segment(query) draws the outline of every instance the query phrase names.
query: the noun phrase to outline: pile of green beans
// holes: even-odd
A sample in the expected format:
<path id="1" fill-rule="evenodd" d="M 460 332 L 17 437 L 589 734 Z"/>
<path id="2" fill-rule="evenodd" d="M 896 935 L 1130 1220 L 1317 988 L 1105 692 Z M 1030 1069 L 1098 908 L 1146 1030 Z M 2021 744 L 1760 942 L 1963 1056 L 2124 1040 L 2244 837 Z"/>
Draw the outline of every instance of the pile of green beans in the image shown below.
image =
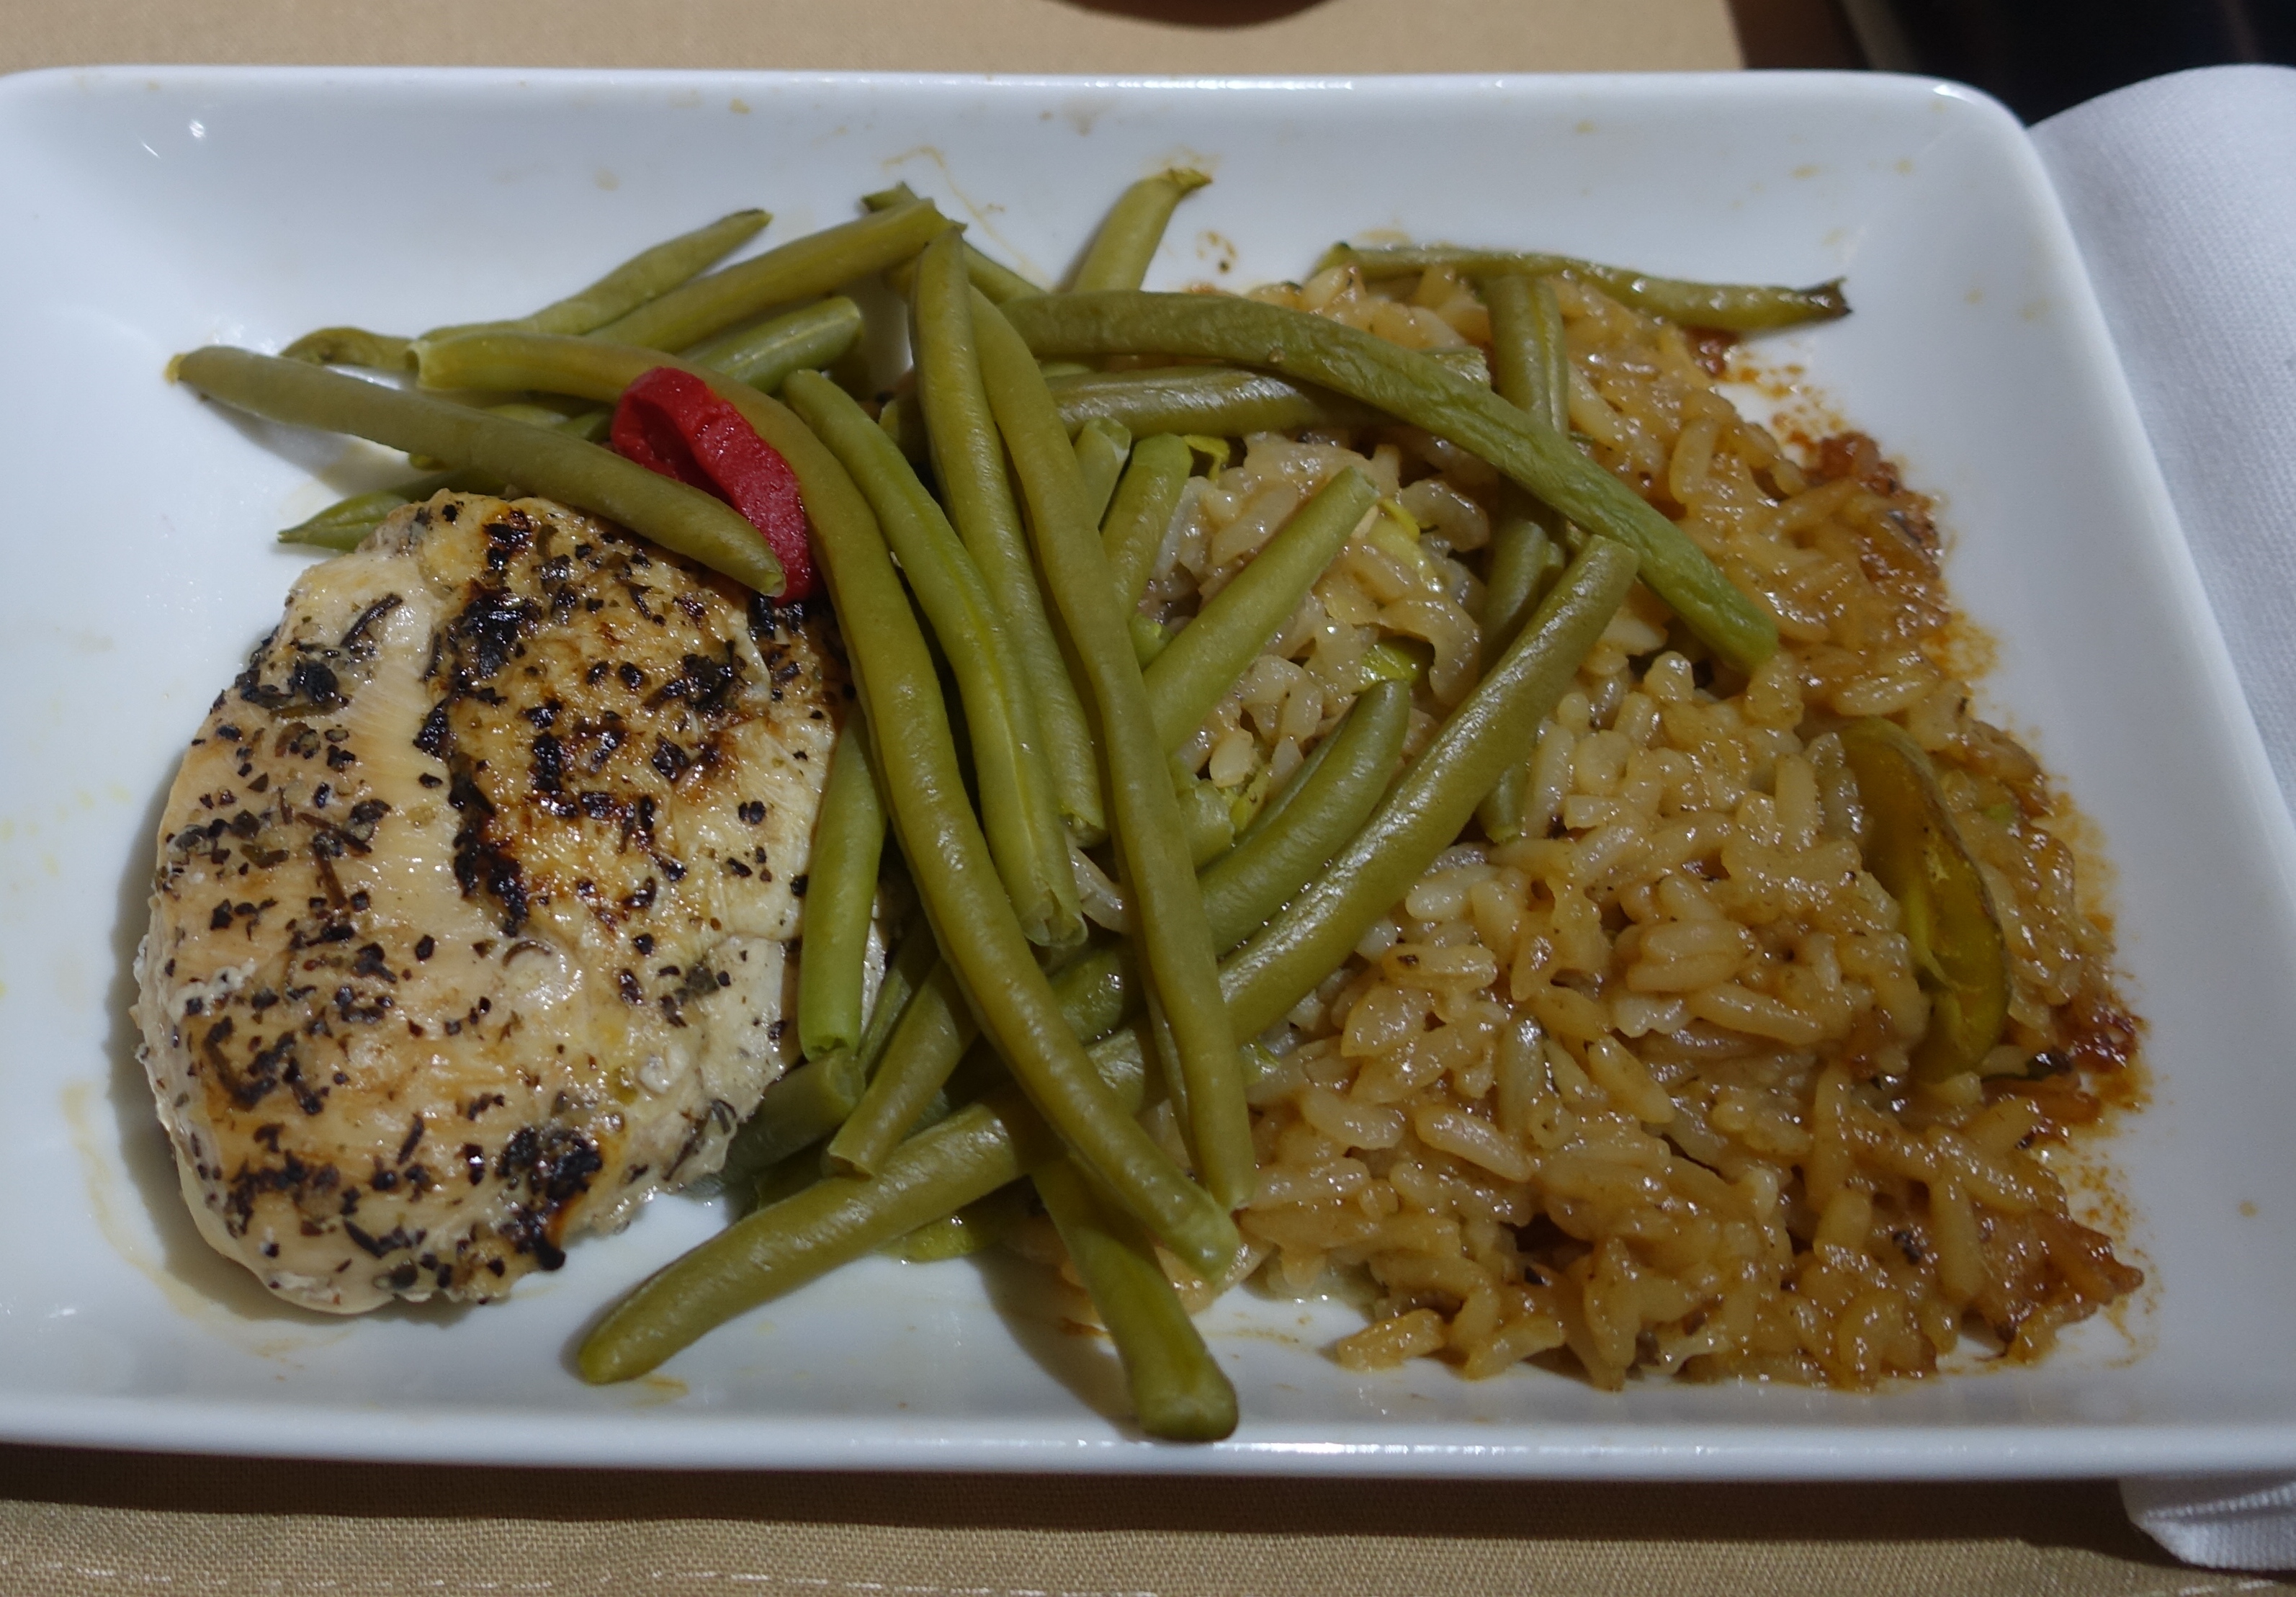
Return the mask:
<path id="1" fill-rule="evenodd" d="M 1223 1214 L 1240 1206 L 1252 1196 L 1256 1174 L 1240 1059 L 1218 994 L 1216 964 L 1162 745 L 1095 522 L 1087 514 L 1071 448 L 1029 350 L 994 303 L 975 293 L 972 309 L 974 329 L 990 407 L 1029 506 L 1033 546 L 1094 700 L 1109 777 L 1109 819 L 1149 980 L 1166 1008 L 1187 1094 L 1189 1142 L 1196 1165 Z"/>
<path id="2" fill-rule="evenodd" d="M 685 358 L 769 392 L 775 392 L 791 372 L 832 364 L 853 347 L 862 329 L 862 315 L 853 300 L 840 296 L 727 331 L 685 351 Z M 350 497 L 279 534 L 280 541 L 344 549 L 354 547 L 393 509 L 444 490 L 496 492 L 504 484 L 468 471 L 438 473 L 393 489 Z M 594 408 L 554 423 L 555 429 L 595 443 L 604 437 L 611 412 Z M 488 348 L 482 340 L 466 342 L 461 335 L 437 337 L 406 346 L 406 359 L 419 368 L 421 352 L 451 344 L 462 354 L 472 355 Z M 517 332 L 516 327 L 485 331 Z"/>
<path id="3" fill-rule="evenodd" d="M 979 564 L 1000 620 L 1014 646 L 1044 741 L 1045 755 L 1063 814 L 1083 841 L 1094 841 L 1106 833 L 1096 743 L 1040 589 L 990 407 L 972 332 L 972 287 L 961 240 L 945 233 L 924 250 L 917 262 L 912 310 L 919 400 L 939 488 L 952 523 Z"/>
<path id="4" fill-rule="evenodd" d="M 1255 300 L 1201 295 L 1119 292 L 1040 296 L 1014 301 L 1008 309 L 1014 325 L 1038 356 L 1167 355 L 1202 358 L 1272 367 L 1335 390 L 1449 440 L 1488 462 L 1560 513 L 1635 551 L 1644 580 L 1718 657 L 1749 671 L 1775 653 L 1778 632 L 1770 613 L 1733 583 L 1686 535 L 1546 423 L 1413 351 L 1328 319 Z"/>
<path id="5" fill-rule="evenodd" d="M 179 357 L 173 368 L 177 380 L 215 399 L 273 420 L 353 434 L 414 453 L 434 456 L 632 526 L 644 528 L 655 540 L 763 593 L 780 593 L 784 580 L 780 564 L 748 522 L 709 495 L 635 465 L 600 446 L 545 428 L 331 372 L 321 366 L 224 347 L 209 347 Z"/>
<path id="6" fill-rule="evenodd" d="M 813 837 L 797 1016 L 803 1062 L 772 1086 L 729 1148 L 723 1180 L 754 1206 L 718 1237 L 639 1284 L 584 1339 L 577 1362 L 594 1382 L 639 1376 L 728 1318 L 915 1233 L 920 1257 L 964 1249 L 991 1195 L 1000 1227 L 1033 1189 L 1113 1339 L 1142 1428 L 1172 1439 L 1217 1439 L 1237 1424 L 1237 1400 L 1157 1258 L 1160 1244 L 1205 1281 L 1226 1280 L 1241 1245 L 1232 1217 L 1257 1187 L 1242 1049 L 1332 971 L 1473 817 L 1494 840 L 1519 835 L 1527 745 L 1640 575 L 1724 662 L 1751 668 L 1776 646 L 1769 617 L 1680 533 L 1570 442 L 1557 276 L 1593 282 L 1628 303 L 1699 325 L 1751 331 L 1844 313 L 1838 284 L 1808 292 L 1677 283 L 1559 257 L 1440 250 L 1337 251 L 1369 276 L 1447 265 L 1477 279 L 1492 319 L 1492 349 L 1412 352 L 1327 320 L 1250 300 L 1138 292 L 1178 203 L 1208 178 L 1175 168 L 1127 188 L 1078 264 L 1069 292 L 1049 293 L 986 256 L 906 185 L 865 198 L 865 215 L 712 271 L 770 220 L 743 210 L 641 252 L 584 289 L 520 318 L 439 326 L 414 340 L 340 326 L 306 335 L 279 358 L 212 348 L 179 358 L 174 375 L 207 396 L 273 419 L 355 433 L 442 465 L 429 477 L 333 505 L 282 539 L 348 548 L 398 506 L 437 491 L 525 490 L 609 517 L 768 595 L 783 574 L 754 530 L 720 501 L 599 447 L 623 390 L 650 369 L 670 366 L 707 381 L 794 470 L 859 696 L 832 753 Z M 1176 634 L 1139 613 L 1201 449 L 1255 432 L 1375 425 L 1411 424 L 1480 456 L 1506 478 L 1484 568 L 1484 676 L 1405 770 L 1416 670 L 1398 656 L 1250 819 L 1174 760 L 1376 508 L 1377 490 L 1357 470 L 1332 475 Z M 875 273 L 906 298 L 915 373 L 898 424 L 851 393 L 865 314 L 838 290 Z M 871 936 L 889 831 L 922 909 L 865 1003 Z M 1101 845 L 1123 896 L 1121 937 L 1088 940 L 1077 863 Z M 1159 1093 L 1171 1100 L 1194 1179 L 1143 1127 L 1140 1111 Z M 379 386 L 322 370 L 332 362 L 414 370 L 424 392 Z M 1104 357 L 1161 357 L 1193 364 L 1099 371 Z"/>

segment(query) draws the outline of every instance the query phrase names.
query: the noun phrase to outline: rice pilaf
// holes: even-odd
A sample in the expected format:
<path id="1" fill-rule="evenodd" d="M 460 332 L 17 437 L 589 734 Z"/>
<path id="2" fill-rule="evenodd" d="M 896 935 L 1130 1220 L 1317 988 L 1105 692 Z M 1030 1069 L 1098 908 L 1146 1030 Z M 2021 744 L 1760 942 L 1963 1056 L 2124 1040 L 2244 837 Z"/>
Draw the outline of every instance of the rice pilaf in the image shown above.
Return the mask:
<path id="1" fill-rule="evenodd" d="M 2136 1027 L 2112 987 L 2110 930 L 2077 893 L 2065 804 L 2021 745 L 1974 716 L 1945 643 L 1951 614 L 1926 506 L 1862 436 L 1829 438 L 1798 460 L 1719 391 L 1726 342 L 1638 313 L 1580 282 L 1554 278 L 1570 349 L 1570 424 L 1595 457 L 1673 520 L 1777 618 L 1783 647 L 1750 678 L 1715 663 L 1640 586 L 1536 738 L 1522 836 L 1504 844 L 1464 836 L 1265 1045 L 1252 1106 L 1261 1183 L 1240 1223 L 1265 1280 L 1278 1292 L 1367 1292 L 1373 1323 L 1333 1350 L 1356 1369 L 1435 1354 L 1480 1378 L 1546 1354 L 1614 1388 L 1634 1370 L 1696 1378 L 1752 1376 L 1857 1387 L 1930 1371 L 1964 1338 L 2023 1360 L 2144 1279 L 2074 1217 L 2053 1161 L 2128 1083 Z M 1371 474 L 1382 498 L 1287 626 L 1197 733 L 1183 756 L 1249 819 L 1375 676 L 1420 665 L 1406 756 L 1416 755 L 1482 665 L 1477 562 L 1504 489 L 1488 465 L 1423 432 L 1389 426 L 1249 438 L 1243 461 L 1190 483 L 1142 610 L 1168 626 L 1218 591 L 1319 485 L 1350 464 Z M 1837 729 L 1853 717 L 1889 717 L 1925 750 L 2009 944 L 2009 1024 L 1980 1074 L 1914 1085 L 1907 1059 L 1930 1022 L 1899 906 L 1861 862 L 1859 796 Z M 1420 349 L 1488 342 L 1489 320 L 1472 285 L 1447 268 L 1369 286 L 1347 265 L 1253 293 Z"/>

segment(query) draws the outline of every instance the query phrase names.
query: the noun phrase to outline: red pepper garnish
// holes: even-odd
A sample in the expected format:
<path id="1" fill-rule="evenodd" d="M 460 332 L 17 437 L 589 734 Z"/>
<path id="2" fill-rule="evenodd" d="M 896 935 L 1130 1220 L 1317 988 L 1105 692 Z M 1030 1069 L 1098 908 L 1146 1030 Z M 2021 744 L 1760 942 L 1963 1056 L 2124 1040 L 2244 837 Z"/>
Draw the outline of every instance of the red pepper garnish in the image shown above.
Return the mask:
<path id="1" fill-rule="evenodd" d="M 613 447 L 626 457 L 660 474 L 676 479 L 722 498 L 755 526 L 783 568 L 786 585 L 777 599 L 794 602 L 810 596 L 815 585 L 807 518 L 794 472 L 785 458 L 760 437 L 736 408 L 700 379 L 683 370 L 666 366 L 650 369 L 626 388 L 616 408 L 610 433 Z"/>

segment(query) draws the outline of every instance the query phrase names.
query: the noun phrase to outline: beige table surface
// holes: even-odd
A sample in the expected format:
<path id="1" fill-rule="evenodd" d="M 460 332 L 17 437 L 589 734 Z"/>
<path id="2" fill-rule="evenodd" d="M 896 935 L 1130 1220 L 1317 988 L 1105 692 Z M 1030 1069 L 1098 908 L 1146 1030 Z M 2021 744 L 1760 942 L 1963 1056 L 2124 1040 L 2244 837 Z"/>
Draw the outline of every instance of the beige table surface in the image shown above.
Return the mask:
<path id="1" fill-rule="evenodd" d="M 964 1593 L 2145 1593 L 2296 1591 L 2276 1579 L 2180 1569 L 2126 1524 L 2111 1485 L 1685 1486 L 515 1471 L 299 1464 L 0 1447 L 0 1597 L 99 1593 L 795 1593 L 924 1597 Z M 0 0 L 0 71 L 108 61 L 1196 72 L 1681 70 L 1845 63 L 1846 36 L 1824 0 Z"/>

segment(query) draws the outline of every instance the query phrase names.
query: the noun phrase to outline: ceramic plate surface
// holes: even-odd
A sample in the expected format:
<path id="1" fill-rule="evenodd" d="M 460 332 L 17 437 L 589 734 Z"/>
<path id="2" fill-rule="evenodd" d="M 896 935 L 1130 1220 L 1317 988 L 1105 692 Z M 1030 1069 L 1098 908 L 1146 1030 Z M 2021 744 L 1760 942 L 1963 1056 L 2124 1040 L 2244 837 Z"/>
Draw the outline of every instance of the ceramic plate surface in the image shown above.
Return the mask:
<path id="1" fill-rule="evenodd" d="M 1990 101 L 1921 80 L 1841 76 L 1187 83 L 856 77 L 112 69 L 0 82 L 0 1063 L 10 1123 L 0 1178 L 0 1436 L 94 1445 L 467 1461 L 690 1465 L 1356 1470 L 1692 1477 L 2070 1474 L 2296 1467 L 2296 1168 L 2292 837 L 2069 235 L 2022 132 Z M 1356 1312 L 1232 1293 L 1205 1321 L 1247 1416 L 1234 1442 L 1209 1449 L 1152 1445 L 1103 1415 L 1119 1387 L 1104 1344 L 1067 1334 L 1022 1265 L 865 1263 L 712 1336 L 645 1383 L 592 1390 L 569 1372 L 572 1340 L 615 1293 L 721 1223 L 706 1204 L 668 1198 L 496 1306 L 331 1321 L 276 1305 L 193 1231 L 134 1057 L 129 960 L 144 924 L 157 811 L 183 746 L 307 561 L 270 540 L 375 464 L 331 441 L 240 428 L 160 380 L 169 353 L 214 341 L 271 348 L 324 323 L 402 329 L 527 310 L 657 238 L 752 203 L 777 213 L 766 244 L 849 217 L 859 193 L 906 178 L 1020 268 L 1056 277 L 1119 185 L 1177 158 L 1218 176 L 1179 215 L 1151 285 L 1296 276 L 1331 239 L 1390 235 L 1548 248 L 1695 277 L 1801 283 L 1847 274 L 1854 317 L 1772 342 L 1939 497 L 1959 602 L 1999 643 L 1990 712 L 2026 733 L 2094 824 L 2157 1085 L 2152 1107 L 2105 1146 L 2125 1196 L 2109 1222 L 2151 1280 L 2131 1313 L 2083 1327 L 2049 1362 L 1857 1395 L 1782 1387 L 1642 1385 L 1617 1396 L 1530 1368 L 1475 1384 L 1433 1362 L 1361 1377 L 1322 1356 Z"/>

